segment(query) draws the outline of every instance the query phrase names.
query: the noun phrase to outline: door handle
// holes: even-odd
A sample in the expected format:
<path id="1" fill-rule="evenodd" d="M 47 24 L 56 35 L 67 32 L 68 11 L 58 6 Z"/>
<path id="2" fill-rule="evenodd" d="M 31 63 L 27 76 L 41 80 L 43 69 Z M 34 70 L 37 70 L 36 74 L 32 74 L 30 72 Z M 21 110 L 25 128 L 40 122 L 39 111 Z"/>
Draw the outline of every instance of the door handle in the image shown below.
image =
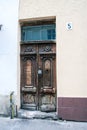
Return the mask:
<path id="1" fill-rule="evenodd" d="M 42 69 L 40 67 L 38 70 L 38 75 L 42 75 Z"/>

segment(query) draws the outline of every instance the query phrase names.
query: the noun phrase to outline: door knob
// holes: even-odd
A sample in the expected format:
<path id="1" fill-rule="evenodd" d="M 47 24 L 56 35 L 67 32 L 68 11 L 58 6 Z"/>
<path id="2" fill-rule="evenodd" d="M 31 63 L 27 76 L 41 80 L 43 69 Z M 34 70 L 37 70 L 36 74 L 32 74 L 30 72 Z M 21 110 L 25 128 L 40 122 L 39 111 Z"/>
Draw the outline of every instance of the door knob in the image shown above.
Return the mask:
<path id="1" fill-rule="evenodd" d="M 42 75 L 42 69 L 40 67 L 38 70 L 38 75 Z"/>

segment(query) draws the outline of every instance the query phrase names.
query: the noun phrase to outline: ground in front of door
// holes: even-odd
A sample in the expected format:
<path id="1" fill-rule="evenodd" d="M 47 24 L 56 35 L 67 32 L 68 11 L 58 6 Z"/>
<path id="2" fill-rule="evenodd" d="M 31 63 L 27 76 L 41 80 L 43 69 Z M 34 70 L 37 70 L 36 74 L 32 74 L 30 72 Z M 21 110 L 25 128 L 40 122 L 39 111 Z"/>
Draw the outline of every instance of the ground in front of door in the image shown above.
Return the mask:
<path id="1" fill-rule="evenodd" d="M 57 121 L 49 120 L 44 119 L 46 120 L 38 119 L 18 119 L 14 118 L 16 119 L 4 118 L 0 117 L 0 130 L 87 130 L 87 123 L 85 122 L 77 122 L 63 121 L 55 120 Z"/>

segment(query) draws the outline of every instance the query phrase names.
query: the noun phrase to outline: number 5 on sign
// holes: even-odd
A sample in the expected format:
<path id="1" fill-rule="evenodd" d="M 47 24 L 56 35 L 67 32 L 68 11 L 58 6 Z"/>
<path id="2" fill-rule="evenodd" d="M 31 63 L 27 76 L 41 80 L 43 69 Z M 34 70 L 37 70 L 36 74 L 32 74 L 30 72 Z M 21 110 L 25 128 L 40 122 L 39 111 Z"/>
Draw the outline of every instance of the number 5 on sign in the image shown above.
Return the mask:
<path id="1" fill-rule="evenodd" d="M 70 23 L 66 23 L 66 26 L 67 30 L 72 30 L 72 22 L 68 22 Z"/>

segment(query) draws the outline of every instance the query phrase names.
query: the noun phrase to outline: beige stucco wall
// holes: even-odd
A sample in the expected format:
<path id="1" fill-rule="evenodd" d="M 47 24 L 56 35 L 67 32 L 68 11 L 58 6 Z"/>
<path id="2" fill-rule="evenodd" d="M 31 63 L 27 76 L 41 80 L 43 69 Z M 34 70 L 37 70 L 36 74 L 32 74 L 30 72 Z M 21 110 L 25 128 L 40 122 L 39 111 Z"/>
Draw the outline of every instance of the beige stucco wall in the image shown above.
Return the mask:
<path id="1" fill-rule="evenodd" d="M 56 35 L 57 53 L 57 97 L 87 97 L 87 14 L 86 16 L 87 8 L 87 0 L 43 0 L 20 0 L 19 11 L 19 20 L 34 18 L 46 17 L 51 16 L 56 16 Z M 67 30 L 66 27 L 66 23 L 68 22 L 72 22 L 73 27 L 72 30 Z"/>

